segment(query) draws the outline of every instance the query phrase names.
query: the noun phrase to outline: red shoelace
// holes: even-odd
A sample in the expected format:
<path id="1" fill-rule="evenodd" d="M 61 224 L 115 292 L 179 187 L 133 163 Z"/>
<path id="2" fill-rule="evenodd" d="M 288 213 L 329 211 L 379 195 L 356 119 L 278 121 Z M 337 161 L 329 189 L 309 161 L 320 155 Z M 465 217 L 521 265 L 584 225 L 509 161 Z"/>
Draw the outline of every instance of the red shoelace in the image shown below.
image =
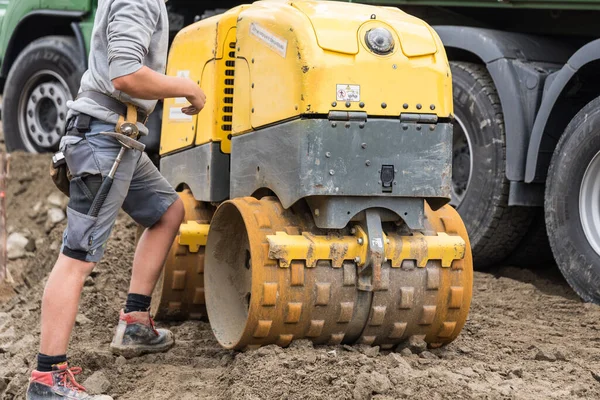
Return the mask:
<path id="1" fill-rule="evenodd" d="M 74 376 L 82 372 L 82 368 L 78 367 L 72 367 L 64 370 L 60 372 L 60 380 L 59 384 L 70 389 L 78 391 L 84 391 L 86 390 L 82 385 L 78 384 Z"/>

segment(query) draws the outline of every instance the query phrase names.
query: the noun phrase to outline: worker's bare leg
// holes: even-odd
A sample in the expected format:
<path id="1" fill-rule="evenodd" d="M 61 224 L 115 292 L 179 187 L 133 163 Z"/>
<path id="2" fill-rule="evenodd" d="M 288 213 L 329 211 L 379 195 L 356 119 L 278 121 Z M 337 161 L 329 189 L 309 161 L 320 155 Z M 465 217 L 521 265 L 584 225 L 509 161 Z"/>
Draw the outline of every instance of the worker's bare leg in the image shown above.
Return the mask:
<path id="1" fill-rule="evenodd" d="M 129 292 L 143 295 L 150 296 L 159 277 L 169 250 L 182 222 L 184 215 L 184 209 L 183 202 L 178 198 L 167 210 L 156 224 L 145 230 L 140 239 L 134 257 L 133 268 Z"/>
<path id="2" fill-rule="evenodd" d="M 68 257 L 61 253 L 50 275 L 45 288 L 42 301 L 40 353 L 53 356 L 66 354 L 70 336 L 78 310 L 78 304 L 85 280 L 94 268 L 94 263 L 81 261 Z"/>

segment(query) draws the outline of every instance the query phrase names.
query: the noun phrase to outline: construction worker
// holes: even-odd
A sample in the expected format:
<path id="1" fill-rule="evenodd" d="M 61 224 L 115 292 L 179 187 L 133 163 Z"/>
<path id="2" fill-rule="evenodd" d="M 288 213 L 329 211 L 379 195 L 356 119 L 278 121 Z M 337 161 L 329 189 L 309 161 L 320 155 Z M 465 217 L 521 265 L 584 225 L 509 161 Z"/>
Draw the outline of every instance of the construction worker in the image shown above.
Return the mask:
<path id="1" fill-rule="evenodd" d="M 191 79 L 164 75 L 167 57 L 169 33 L 165 0 L 99 0 L 91 42 L 89 68 L 83 76 L 78 97 L 71 103 L 66 135 L 62 138 L 60 147 L 72 177 L 70 184 L 70 199 L 67 210 L 68 221 L 60 254 L 47 282 L 42 302 L 40 347 L 37 368 L 32 373 L 27 393 L 27 400 L 58 399 L 112 399 L 108 396 L 90 396 L 74 377 L 82 369 L 70 367 L 66 356 L 69 340 L 78 310 L 78 305 L 84 282 L 104 253 L 106 243 L 121 207 L 138 223 L 146 227 L 135 252 L 130 288 L 111 346 L 113 353 L 129 357 L 146 353 L 166 351 L 174 345 L 173 334 L 167 330 L 156 329 L 148 311 L 154 286 L 158 279 L 169 248 L 185 215 L 183 205 L 177 194 L 144 153 L 137 150 L 127 150 L 116 172 L 112 186 L 97 216 L 90 216 L 89 211 L 101 184 L 108 174 L 122 146 L 115 138 L 99 133 L 114 130 L 118 124 L 131 119 L 131 105 L 135 106 L 135 123 L 141 134 L 148 133 L 144 123 L 160 98 L 184 97 L 191 104 L 181 110 L 191 116 L 201 111 L 206 100 L 203 90 Z"/>

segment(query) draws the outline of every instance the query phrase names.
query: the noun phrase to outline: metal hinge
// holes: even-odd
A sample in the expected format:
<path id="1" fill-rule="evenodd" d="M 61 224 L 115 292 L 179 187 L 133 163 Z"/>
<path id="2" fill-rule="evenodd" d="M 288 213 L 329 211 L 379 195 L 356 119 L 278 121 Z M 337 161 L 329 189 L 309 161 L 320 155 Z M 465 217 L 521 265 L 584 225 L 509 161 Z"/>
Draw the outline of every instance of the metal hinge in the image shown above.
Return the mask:
<path id="1" fill-rule="evenodd" d="M 407 113 L 402 113 L 400 116 L 400 122 L 415 123 L 434 124 L 438 122 L 438 116 L 435 114 L 429 114 Z"/>
<path id="2" fill-rule="evenodd" d="M 330 111 L 328 118 L 331 121 L 346 121 L 367 122 L 367 113 L 359 111 Z"/>

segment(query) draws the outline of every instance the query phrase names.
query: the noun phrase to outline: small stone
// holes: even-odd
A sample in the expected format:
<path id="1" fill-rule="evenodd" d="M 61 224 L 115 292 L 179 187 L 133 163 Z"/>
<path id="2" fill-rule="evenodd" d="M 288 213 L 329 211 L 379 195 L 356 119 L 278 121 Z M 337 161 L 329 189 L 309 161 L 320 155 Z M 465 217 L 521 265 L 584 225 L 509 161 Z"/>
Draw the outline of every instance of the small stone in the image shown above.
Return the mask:
<path id="1" fill-rule="evenodd" d="M 8 352 L 12 355 L 11 356 L 19 353 L 23 351 L 29 351 L 31 346 L 35 343 L 35 339 L 32 334 L 27 334 L 29 335 L 26 335 L 21 339 L 13 344 L 8 348 Z"/>
<path id="2" fill-rule="evenodd" d="M 43 204 L 41 201 L 39 201 L 33 206 L 32 210 L 38 213 L 42 210 Z"/>
<path id="3" fill-rule="evenodd" d="M 61 243 L 56 241 L 57 242 L 53 242 L 50 246 L 50 250 L 52 251 L 56 251 L 61 247 Z"/>
<path id="4" fill-rule="evenodd" d="M 280 347 L 276 345 L 268 345 L 266 346 L 260 347 L 260 348 L 256 350 L 256 354 L 260 355 L 261 356 L 275 355 L 281 353 L 282 351 L 281 347 Z"/>
<path id="5" fill-rule="evenodd" d="M 34 244 L 36 249 L 42 248 L 46 242 L 46 239 L 44 238 L 37 238 L 39 239 L 35 239 Z"/>
<path id="6" fill-rule="evenodd" d="M 439 359 L 436 355 L 428 351 L 424 351 L 419 354 L 420 358 L 431 360 L 435 360 Z"/>
<path id="7" fill-rule="evenodd" d="M 560 350 L 557 350 L 554 355 L 555 355 L 556 359 L 560 361 L 567 361 L 567 358 L 564 352 Z"/>
<path id="8" fill-rule="evenodd" d="M 86 325 L 92 323 L 92 321 L 83 314 L 79 313 L 76 317 L 76 324 L 79 325 Z"/>
<path id="9" fill-rule="evenodd" d="M 89 393 L 94 394 L 102 394 L 106 393 L 110 390 L 111 386 L 110 381 L 106 377 L 103 372 L 97 371 L 87 378 L 83 384 Z"/>
<path id="10" fill-rule="evenodd" d="M 15 374 L 14 378 L 11 379 L 7 386 L 5 390 L 3 399 L 11 398 L 9 399 L 18 398 L 17 394 L 20 393 L 27 384 L 28 380 L 26 369 L 24 373 Z M 12 395 L 14 396 L 9 396 L 9 394 Z"/>
<path id="11" fill-rule="evenodd" d="M 125 357 L 121 356 L 120 356 L 115 359 L 115 364 L 117 367 L 121 367 L 123 366 L 127 363 L 127 359 Z"/>
<path id="12" fill-rule="evenodd" d="M 406 348 L 410 349 L 413 354 L 419 354 L 427 349 L 427 344 L 424 339 L 424 336 L 414 335 L 410 337 L 408 341 L 401 344 L 397 347 L 396 351 L 398 352 L 402 351 L 402 349 Z"/>
<path id="13" fill-rule="evenodd" d="M 363 354 L 364 354 L 369 357 L 375 357 L 379 354 L 380 348 L 379 346 L 378 346 L 359 345 L 358 350 Z"/>
<path id="14" fill-rule="evenodd" d="M 405 348 L 401 350 L 400 353 L 403 357 L 408 357 L 412 355 L 413 354 L 411 350 L 409 348 Z"/>
<path id="15" fill-rule="evenodd" d="M 30 252 L 34 252 L 36 249 L 36 242 L 33 238 L 29 238 L 28 241 L 27 245 L 25 247 L 25 251 Z"/>
<path id="16" fill-rule="evenodd" d="M 29 239 L 28 239 L 22 234 L 17 232 L 13 232 L 8 236 L 6 246 L 8 259 L 12 260 L 24 257 L 26 253 L 26 248 L 29 243 Z"/>
<path id="17" fill-rule="evenodd" d="M 476 377 L 479 375 L 471 368 L 467 367 L 457 370 L 456 372 L 461 375 L 472 378 Z"/>
<path id="18" fill-rule="evenodd" d="M 311 364 L 316 362 L 317 360 L 317 355 L 313 352 L 312 352 L 307 355 L 305 360 L 307 363 L 311 363 Z"/>
<path id="19" fill-rule="evenodd" d="M 306 377 L 308 375 L 306 371 L 301 369 L 296 371 L 296 375 L 299 377 Z"/>
<path id="20" fill-rule="evenodd" d="M 64 196 L 58 193 L 53 193 L 48 196 L 47 201 L 48 205 L 52 207 L 61 208 L 65 207 L 64 206 Z"/>
<path id="21" fill-rule="evenodd" d="M 357 349 L 356 349 L 352 346 L 345 344 L 341 347 L 345 350 L 346 350 L 350 352 L 357 352 Z"/>
<path id="22" fill-rule="evenodd" d="M 297 340 L 292 342 L 289 347 L 291 349 L 310 349 L 315 348 L 313 344 L 310 340 L 302 339 L 301 340 Z"/>
<path id="23" fill-rule="evenodd" d="M 357 377 L 353 394 L 354 399 L 358 400 L 369 399 L 371 398 L 373 393 L 378 394 L 384 394 L 390 390 L 392 384 L 388 377 L 378 372 L 374 372 L 370 373 L 362 372 Z"/>
<path id="24" fill-rule="evenodd" d="M 459 346 L 458 348 L 459 352 L 463 353 L 464 354 L 468 354 L 472 353 L 472 350 L 470 348 L 463 346 Z"/>
<path id="25" fill-rule="evenodd" d="M 62 222 L 66 218 L 65 214 L 63 210 L 58 208 L 50 208 L 47 213 L 47 219 L 45 225 L 45 229 L 47 233 L 51 231 L 58 223 Z"/>
<path id="26" fill-rule="evenodd" d="M 327 354 L 329 357 L 333 357 L 333 358 L 337 357 L 337 351 L 335 350 L 330 350 L 332 351 L 328 351 Z"/>
<path id="27" fill-rule="evenodd" d="M 510 375 L 512 375 L 516 377 L 521 378 L 523 377 L 523 369 L 520 367 L 516 367 L 518 368 L 514 368 L 510 371 Z"/>
<path id="28" fill-rule="evenodd" d="M 87 287 L 94 286 L 95 282 L 93 278 L 90 276 L 88 276 L 85 281 L 83 285 Z"/>
<path id="29" fill-rule="evenodd" d="M 543 350 L 539 350 L 535 357 L 535 360 L 542 361 L 548 361 L 553 362 L 557 360 L 556 356 L 550 352 Z"/>
<path id="30" fill-rule="evenodd" d="M 600 382 L 600 371 L 591 371 L 592 376 L 596 381 Z"/>
<path id="31" fill-rule="evenodd" d="M 401 369 L 408 370 L 412 370 L 412 368 L 408 362 L 400 355 L 396 353 L 390 353 L 387 357 L 391 360 L 395 367 L 400 367 Z"/>

